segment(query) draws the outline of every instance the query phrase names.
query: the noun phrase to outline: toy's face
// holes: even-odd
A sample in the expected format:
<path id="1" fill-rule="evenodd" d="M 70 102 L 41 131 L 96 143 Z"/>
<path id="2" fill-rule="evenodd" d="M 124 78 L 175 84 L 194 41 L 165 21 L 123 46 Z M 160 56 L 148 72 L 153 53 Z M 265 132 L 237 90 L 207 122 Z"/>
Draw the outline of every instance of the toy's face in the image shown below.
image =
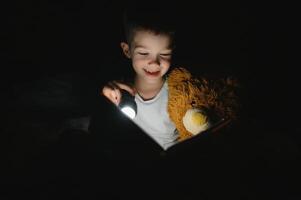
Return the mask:
<path id="1" fill-rule="evenodd" d="M 168 70 L 170 66 L 171 62 L 172 51 L 170 47 L 170 38 L 166 35 L 155 34 L 151 32 L 141 30 L 136 32 L 134 36 L 130 51 L 130 57 L 132 60 L 132 64 L 137 76 L 137 78 L 142 79 L 149 82 L 155 82 L 162 79 L 164 75 Z"/>
<path id="2" fill-rule="evenodd" d="M 194 135 L 198 134 L 203 131 L 207 130 L 210 126 L 210 124 L 206 115 L 202 110 L 192 108 L 194 109 L 188 109 L 183 118 L 183 124 L 187 131 Z"/>
<path id="3" fill-rule="evenodd" d="M 194 78 L 185 68 L 176 68 L 171 71 L 168 77 L 169 94 L 168 109 L 171 120 L 175 123 L 181 140 L 184 140 L 203 132 L 212 133 L 217 131 L 231 123 L 236 117 L 236 112 L 239 107 L 238 99 L 235 93 L 238 88 L 238 84 L 235 80 L 227 78 L 228 79 L 220 79 L 216 80 L 203 78 L 199 79 Z"/>

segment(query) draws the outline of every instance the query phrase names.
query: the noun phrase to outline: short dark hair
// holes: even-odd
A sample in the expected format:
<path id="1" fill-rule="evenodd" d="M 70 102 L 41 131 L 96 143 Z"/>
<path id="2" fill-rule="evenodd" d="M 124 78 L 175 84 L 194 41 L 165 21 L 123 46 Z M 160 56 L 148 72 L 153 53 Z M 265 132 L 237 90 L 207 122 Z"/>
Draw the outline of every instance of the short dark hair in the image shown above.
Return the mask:
<path id="1" fill-rule="evenodd" d="M 148 6 L 147 7 L 141 6 L 133 5 L 124 10 L 123 21 L 124 28 L 125 38 L 129 45 L 131 45 L 135 31 L 143 30 L 153 32 L 151 33 L 158 34 L 167 35 L 171 40 L 172 49 L 175 44 L 175 35 L 176 29 L 171 15 L 166 13 L 166 10 L 163 6 L 157 7 L 156 8 Z"/>

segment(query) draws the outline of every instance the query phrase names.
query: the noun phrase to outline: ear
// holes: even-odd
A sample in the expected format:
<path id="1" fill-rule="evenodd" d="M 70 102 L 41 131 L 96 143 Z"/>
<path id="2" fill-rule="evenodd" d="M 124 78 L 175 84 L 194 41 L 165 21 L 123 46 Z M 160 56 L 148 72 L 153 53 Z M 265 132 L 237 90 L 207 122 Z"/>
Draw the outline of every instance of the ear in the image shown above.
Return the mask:
<path id="1" fill-rule="evenodd" d="M 124 42 L 121 42 L 120 45 L 123 51 L 123 52 L 127 58 L 131 58 L 131 56 L 130 49 L 128 44 Z"/>

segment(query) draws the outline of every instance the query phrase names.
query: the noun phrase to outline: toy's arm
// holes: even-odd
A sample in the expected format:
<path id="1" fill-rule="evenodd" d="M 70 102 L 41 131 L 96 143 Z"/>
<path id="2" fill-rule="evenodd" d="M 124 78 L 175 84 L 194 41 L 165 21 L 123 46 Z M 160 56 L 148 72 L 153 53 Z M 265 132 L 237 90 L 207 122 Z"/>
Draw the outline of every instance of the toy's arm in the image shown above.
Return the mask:
<path id="1" fill-rule="evenodd" d="M 213 132 L 213 133 L 219 130 L 229 124 L 232 120 L 230 119 L 224 119 L 224 118 L 214 126 L 212 127 L 211 132 Z"/>

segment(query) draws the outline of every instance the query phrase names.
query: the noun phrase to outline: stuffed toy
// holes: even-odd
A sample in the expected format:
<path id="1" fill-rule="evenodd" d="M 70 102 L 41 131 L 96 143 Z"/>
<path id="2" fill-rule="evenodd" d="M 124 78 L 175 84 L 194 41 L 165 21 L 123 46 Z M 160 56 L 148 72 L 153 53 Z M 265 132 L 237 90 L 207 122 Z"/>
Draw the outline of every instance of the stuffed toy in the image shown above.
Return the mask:
<path id="1" fill-rule="evenodd" d="M 169 91 L 168 104 L 168 112 L 171 119 L 174 123 L 179 133 L 179 140 L 185 140 L 203 132 L 218 122 L 221 121 L 229 122 L 237 119 L 237 112 L 240 107 L 236 92 L 239 85 L 236 80 L 230 78 L 218 79 L 194 78 L 189 71 L 184 68 L 174 68 L 167 77 Z"/>

